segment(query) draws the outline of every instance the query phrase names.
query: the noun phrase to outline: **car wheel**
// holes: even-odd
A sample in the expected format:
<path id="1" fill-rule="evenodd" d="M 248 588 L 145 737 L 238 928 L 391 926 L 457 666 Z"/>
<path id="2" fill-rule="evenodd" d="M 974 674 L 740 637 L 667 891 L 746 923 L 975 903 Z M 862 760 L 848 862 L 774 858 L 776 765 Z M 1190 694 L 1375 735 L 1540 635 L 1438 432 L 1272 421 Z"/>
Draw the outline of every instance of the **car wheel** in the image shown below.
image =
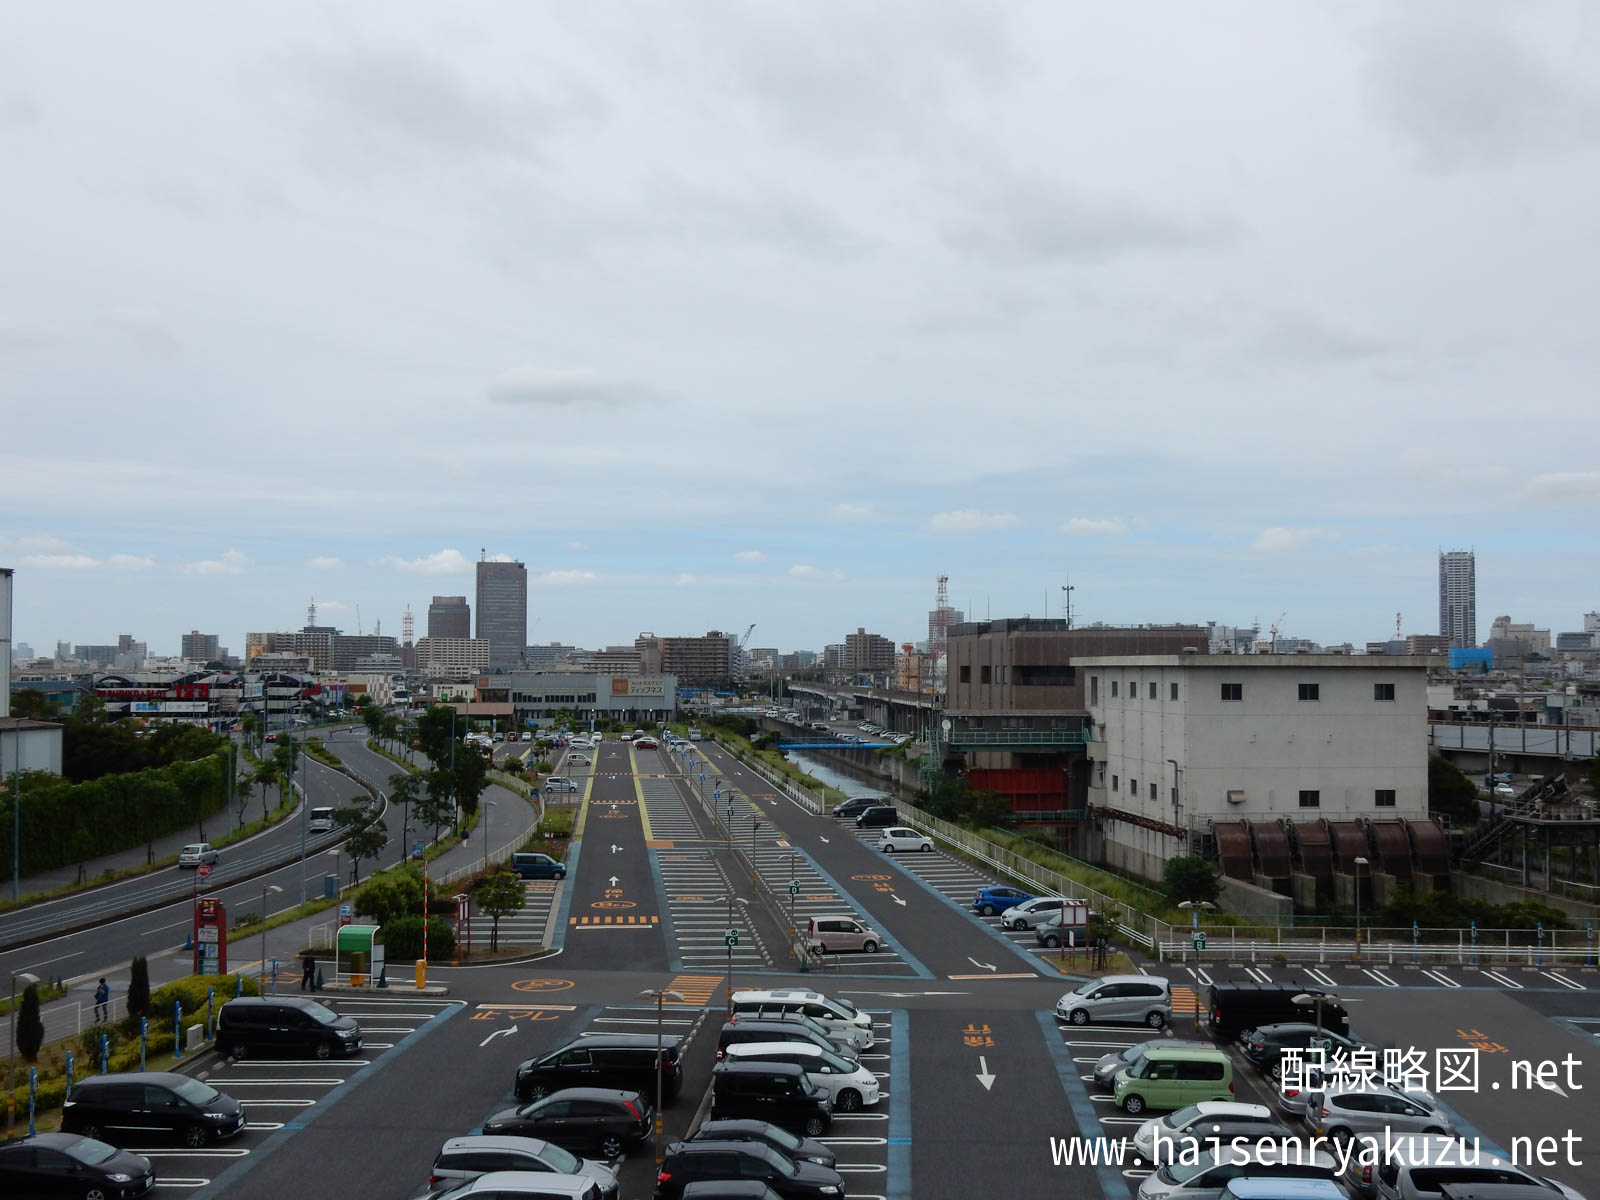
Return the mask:
<path id="1" fill-rule="evenodd" d="M 85 1200 L 108 1200 L 107 1192 L 102 1188 L 98 1186 L 91 1186 L 84 1194 Z"/>
<path id="2" fill-rule="evenodd" d="M 1136 1115 L 1144 1111 L 1145 1103 L 1140 1095 L 1131 1092 L 1120 1103 L 1124 1111 L 1132 1115 Z"/>
<path id="3" fill-rule="evenodd" d="M 875 953 L 878 948 L 878 944 L 874 941 L 870 939 L 863 943 L 863 952 L 868 954 Z"/>
<path id="4" fill-rule="evenodd" d="M 825 943 L 818 942 L 816 947 L 818 954 L 828 954 L 828 949 Z"/>
<path id="5" fill-rule="evenodd" d="M 931 843 L 923 843 L 919 848 L 919 852 L 931 852 L 933 848 Z"/>
<path id="6" fill-rule="evenodd" d="M 103 1135 L 103 1127 L 95 1123 L 91 1122 L 81 1126 L 77 1131 L 84 1137 L 96 1140 L 104 1140 Z"/>
<path id="7" fill-rule="evenodd" d="M 1087 1010 L 1077 1009 L 1072 1012 L 1070 1016 L 1071 1023 L 1078 1026 L 1083 1026 L 1089 1024 L 1089 1014 Z"/>
<path id="8" fill-rule="evenodd" d="M 821 1116 L 813 1116 L 806 1119 L 804 1129 L 806 1136 L 817 1137 L 826 1132 L 827 1124 Z"/>
<path id="9" fill-rule="evenodd" d="M 241 1043 L 236 1043 L 220 1050 L 225 1057 L 238 1061 L 245 1059 L 247 1055 L 247 1049 L 245 1045 Z"/>
<path id="10" fill-rule="evenodd" d="M 549 1095 L 551 1090 L 547 1084 L 539 1083 L 535 1083 L 528 1088 L 526 1094 L 526 1102 L 531 1102 L 539 1100 Z"/>
<path id="11" fill-rule="evenodd" d="M 1059 946 L 1059 939 L 1053 935 L 1046 935 L 1043 942 L 1046 948 L 1055 948 Z"/>
<path id="12" fill-rule="evenodd" d="M 991 904 L 986 904 L 981 907 L 981 914 L 985 916 L 991 916 L 995 915 L 995 907 Z"/>
<path id="13" fill-rule="evenodd" d="M 1335 1127 L 1329 1131 L 1329 1137 L 1332 1141 L 1342 1144 L 1350 1141 L 1353 1135 L 1351 1129 L 1340 1127 Z"/>
<path id="14" fill-rule="evenodd" d="M 1281 1059 L 1273 1062 L 1267 1073 L 1272 1080 L 1276 1081 L 1281 1080 L 1283 1068 Z"/>
<path id="15" fill-rule="evenodd" d="M 191 1125 L 184 1132 L 184 1143 L 191 1148 L 198 1148 L 206 1146 L 211 1139 L 210 1131 L 206 1127 L 199 1125 Z"/>
<path id="16" fill-rule="evenodd" d="M 315 1057 L 321 1060 L 328 1059 L 332 1054 L 332 1047 L 330 1043 L 326 1041 L 321 1041 L 316 1044 L 314 1051 Z"/>
<path id="17" fill-rule="evenodd" d="M 846 1089 L 839 1094 L 835 1103 L 836 1110 L 842 1112 L 857 1112 L 862 1106 L 862 1099 L 859 1093 L 852 1089 Z"/>
<path id="18" fill-rule="evenodd" d="M 885 844 L 883 848 L 885 853 L 894 853 L 894 848 L 892 844 Z"/>
<path id="19" fill-rule="evenodd" d="M 1147 1026 L 1153 1029 L 1161 1029 L 1165 1023 L 1165 1015 L 1158 1011 L 1153 1011 L 1147 1015 L 1146 1020 Z"/>
<path id="20" fill-rule="evenodd" d="M 601 1156 L 606 1159 L 612 1159 L 620 1157 L 623 1152 L 623 1143 L 620 1137 L 612 1134 L 602 1139 L 600 1143 Z"/>

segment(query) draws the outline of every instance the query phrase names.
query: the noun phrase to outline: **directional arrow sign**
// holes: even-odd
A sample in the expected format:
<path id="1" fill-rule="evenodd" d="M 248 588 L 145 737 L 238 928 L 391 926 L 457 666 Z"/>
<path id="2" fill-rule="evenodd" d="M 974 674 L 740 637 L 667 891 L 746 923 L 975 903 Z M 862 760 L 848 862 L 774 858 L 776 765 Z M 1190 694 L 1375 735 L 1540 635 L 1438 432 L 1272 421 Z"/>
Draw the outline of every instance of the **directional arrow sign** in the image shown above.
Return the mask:
<path id="1" fill-rule="evenodd" d="M 515 1024 L 513 1026 L 496 1030 L 490 1033 L 480 1044 L 480 1048 L 487 1045 L 490 1041 L 499 1036 L 515 1034 L 518 1028 Z"/>
<path id="2" fill-rule="evenodd" d="M 997 970 L 995 965 L 984 963 L 979 963 L 976 959 L 969 956 L 969 960 L 973 965 L 982 969 L 993 971 Z"/>
<path id="3" fill-rule="evenodd" d="M 986 1091 L 991 1090 L 996 1077 L 988 1071 L 985 1056 L 980 1056 L 980 1069 L 977 1075 L 978 1080 L 982 1085 Z"/>
<path id="4" fill-rule="evenodd" d="M 613 854 L 618 853 L 622 848 L 616 844 L 612 843 L 610 849 Z M 991 967 L 990 969 L 995 969 Z"/>
<path id="5" fill-rule="evenodd" d="M 613 875 L 609 880 L 610 886 L 614 888 L 618 885 L 618 877 Z"/>
<path id="6" fill-rule="evenodd" d="M 892 895 L 891 897 L 897 905 L 906 906 L 907 902 L 896 895 Z"/>
<path id="7" fill-rule="evenodd" d="M 825 844 L 831 844 L 829 838 L 819 835 L 819 840 Z"/>

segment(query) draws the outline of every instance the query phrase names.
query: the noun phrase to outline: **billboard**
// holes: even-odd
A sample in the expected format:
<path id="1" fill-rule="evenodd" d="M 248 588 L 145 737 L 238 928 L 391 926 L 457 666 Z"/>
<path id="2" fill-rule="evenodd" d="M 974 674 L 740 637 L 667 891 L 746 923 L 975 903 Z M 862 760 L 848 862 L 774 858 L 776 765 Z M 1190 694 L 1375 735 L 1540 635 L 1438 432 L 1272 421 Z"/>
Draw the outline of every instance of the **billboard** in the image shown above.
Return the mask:
<path id="1" fill-rule="evenodd" d="M 613 695 L 626 695 L 632 697 L 661 697 L 665 695 L 663 677 L 644 678 L 638 677 L 613 678 Z M 622 690 L 618 691 L 618 685 L 623 685 Z"/>

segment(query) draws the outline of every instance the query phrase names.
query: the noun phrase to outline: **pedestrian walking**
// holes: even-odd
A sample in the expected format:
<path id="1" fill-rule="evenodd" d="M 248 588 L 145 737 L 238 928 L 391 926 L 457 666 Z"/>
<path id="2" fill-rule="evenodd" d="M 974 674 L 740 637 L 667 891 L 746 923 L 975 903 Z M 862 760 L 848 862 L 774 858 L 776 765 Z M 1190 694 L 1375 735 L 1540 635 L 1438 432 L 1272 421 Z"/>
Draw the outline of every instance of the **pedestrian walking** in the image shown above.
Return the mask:
<path id="1" fill-rule="evenodd" d="M 109 1009 L 110 989 L 105 977 L 100 977 L 94 996 L 94 1018 L 97 1023 L 102 1023 L 109 1019 Z"/>
<path id="2" fill-rule="evenodd" d="M 314 955 L 307 951 L 303 958 L 303 974 L 300 986 L 300 991 L 315 990 L 314 979 L 316 967 Z"/>

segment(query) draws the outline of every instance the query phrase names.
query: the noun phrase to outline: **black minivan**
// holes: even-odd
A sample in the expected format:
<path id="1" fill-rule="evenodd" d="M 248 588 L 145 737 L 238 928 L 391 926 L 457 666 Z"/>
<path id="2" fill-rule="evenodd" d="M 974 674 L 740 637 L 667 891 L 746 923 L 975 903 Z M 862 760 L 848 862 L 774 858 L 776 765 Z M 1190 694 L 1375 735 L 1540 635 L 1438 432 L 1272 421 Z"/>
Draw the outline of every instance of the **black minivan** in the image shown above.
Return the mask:
<path id="1" fill-rule="evenodd" d="M 277 996 L 269 997 L 241 997 L 228 1001 L 219 1011 L 215 1045 L 220 1054 L 236 1059 L 259 1053 L 283 1052 L 313 1056 L 319 1059 L 353 1054 L 362 1047 L 362 1033 L 355 1019 L 342 1016 L 320 1002 L 306 997 Z"/>
<path id="2" fill-rule="evenodd" d="M 1264 984 L 1253 981 L 1227 981 L 1212 984 L 1207 991 L 1207 1015 L 1212 1037 L 1225 1044 L 1237 1040 L 1242 1033 L 1264 1025 L 1306 1021 L 1312 1016 L 1313 1006 L 1296 1005 L 1294 997 L 1302 994 L 1321 995 L 1321 988 L 1296 984 Z M 1347 1037 L 1350 1031 L 1347 1011 L 1339 1001 L 1329 997 L 1320 1006 L 1322 1027 Z"/>
<path id="3" fill-rule="evenodd" d="M 893 826 L 900 823 L 897 809 L 889 805 L 879 804 L 864 810 L 855 819 L 856 828 L 875 828 Z"/>
<path id="4" fill-rule="evenodd" d="M 581 1087 L 636 1091 L 653 1100 L 656 1094 L 657 1034 L 582 1034 L 544 1055 L 520 1063 L 516 1071 L 514 1090 L 519 1101 L 526 1102 L 566 1088 Z M 681 1056 L 682 1038 L 671 1034 L 661 1039 L 663 1104 L 670 1102 L 682 1088 Z"/>
<path id="5" fill-rule="evenodd" d="M 741 1042 L 787 1042 L 792 1041 L 815 1045 L 819 1048 L 853 1061 L 859 1059 L 859 1051 L 850 1043 L 829 1037 L 824 1030 L 802 1014 L 790 1014 L 784 1013 L 761 1019 L 735 1019 L 724 1023 L 719 1034 L 717 1060 L 722 1061 L 729 1045 Z"/>
<path id="6" fill-rule="evenodd" d="M 792 1063 L 719 1062 L 713 1067 L 710 1118 L 714 1120 L 735 1119 L 761 1120 L 807 1137 L 817 1137 L 826 1133 L 831 1124 L 832 1104 L 828 1094 L 814 1084 L 801 1066 Z"/>
<path id="7" fill-rule="evenodd" d="M 62 1103 L 61 1130 L 117 1145 L 138 1137 L 163 1134 L 179 1136 L 188 1147 L 199 1147 L 240 1132 L 246 1120 L 240 1101 L 199 1080 L 182 1075 L 163 1072 L 136 1072 L 88 1077 L 74 1087 L 72 1097 Z"/>

